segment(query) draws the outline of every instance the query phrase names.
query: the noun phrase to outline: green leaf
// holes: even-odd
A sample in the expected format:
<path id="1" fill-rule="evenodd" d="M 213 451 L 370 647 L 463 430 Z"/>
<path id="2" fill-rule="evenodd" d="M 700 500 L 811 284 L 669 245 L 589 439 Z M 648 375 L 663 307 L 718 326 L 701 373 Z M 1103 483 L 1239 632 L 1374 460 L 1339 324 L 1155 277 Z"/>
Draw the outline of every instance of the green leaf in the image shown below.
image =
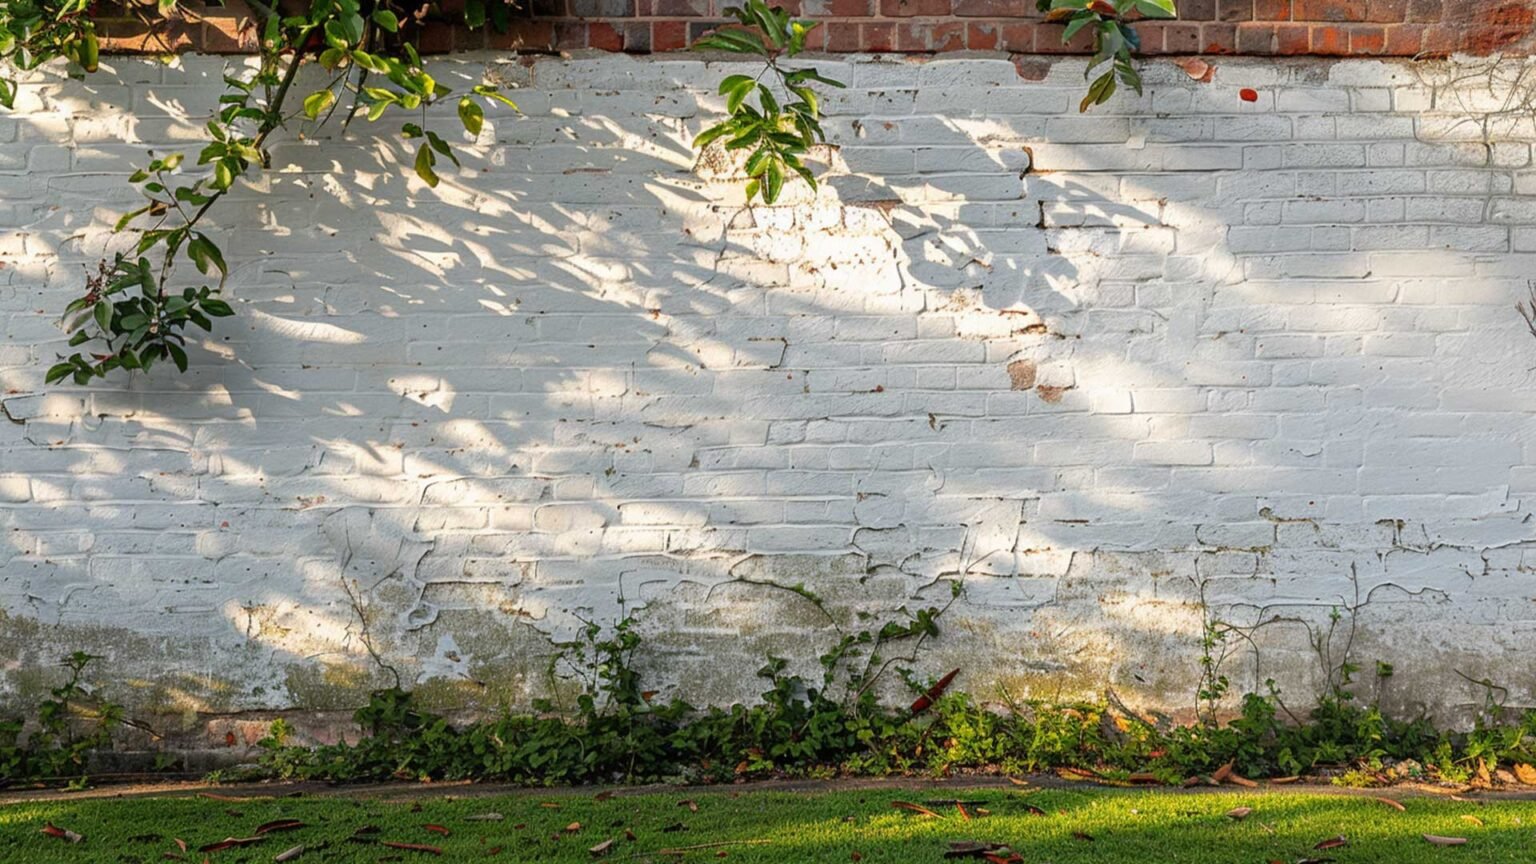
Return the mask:
<path id="1" fill-rule="evenodd" d="M 315 120 L 335 103 L 335 93 L 330 89 L 316 91 L 305 98 L 303 102 L 304 115 L 311 120 Z"/>
<path id="2" fill-rule="evenodd" d="M 208 297 L 201 301 L 201 308 L 203 312 L 212 317 L 229 317 L 235 314 L 233 308 L 224 300 L 214 297 Z"/>
<path id="3" fill-rule="evenodd" d="M 93 310 L 93 317 L 100 330 L 106 333 L 111 333 L 112 307 L 111 303 L 103 300 L 97 302 Z"/>
<path id="4" fill-rule="evenodd" d="M 1177 13 L 1174 0 L 1136 0 L 1135 7 L 1144 16 L 1154 18 L 1169 18 L 1176 17 Z"/>
<path id="5" fill-rule="evenodd" d="M 419 147 L 414 165 L 417 175 L 430 187 L 434 188 L 439 184 L 440 180 L 434 169 L 436 158 L 428 144 L 423 144 Z"/>
<path id="6" fill-rule="evenodd" d="M 459 100 L 458 107 L 458 115 L 466 131 L 471 135 L 478 136 L 483 128 L 484 112 L 481 106 L 471 97 L 466 95 Z"/>
<path id="7" fill-rule="evenodd" d="M 193 236 L 187 247 L 187 253 L 202 274 L 208 275 L 216 267 L 222 276 L 227 276 L 228 271 L 220 249 L 205 235 L 200 233 Z"/>
<path id="8" fill-rule="evenodd" d="M 45 383 L 50 384 L 55 384 L 74 373 L 75 369 L 74 363 L 66 362 L 62 362 L 51 366 L 45 375 Z"/>
<path id="9" fill-rule="evenodd" d="M 478 29 L 484 25 L 486 18 L 486 11 L 485 0 L 467 0 L 464 10 L 464 22 L 470 29 Z"/>
<path id="10" fill-rule="evenodd" d="M 152 205 L 147 205 L 140 208 L 124 214 L 115 224 L 113 229 L 114 233 L 124 231 L 134 218 L 148 211 Z"/>
<path id="11" fill-rule="evenodd" d="M 392 12 L 386 9 L 376 9 L 371 16 L 375 24 L 387 32 L 394 33 L 398 31 L 399 24 L 397 16 Z"/>
<path id="12" fill-rule="evenodd" d="M 178 345 L 172 342 L 166 342 L 165 345 L 169 352 L 174 364 L 180 372 L 185 373 L 188 367 L 188 358 L 186 352 Z"/>

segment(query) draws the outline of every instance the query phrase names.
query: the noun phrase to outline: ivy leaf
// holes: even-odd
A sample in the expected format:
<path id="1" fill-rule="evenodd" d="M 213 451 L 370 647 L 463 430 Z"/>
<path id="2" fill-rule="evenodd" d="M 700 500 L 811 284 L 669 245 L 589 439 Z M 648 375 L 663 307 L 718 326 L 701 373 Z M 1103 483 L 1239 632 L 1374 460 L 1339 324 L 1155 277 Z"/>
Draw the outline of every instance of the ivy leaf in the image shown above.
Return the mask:
<path id="1" fill-rule="evenodd" d="M 483 126 L 484 114 L 482 107 L 469 96 L 464 96 L 458 101 L 458 115 L 466 131 L 472 135 L 478 136 Z"/>

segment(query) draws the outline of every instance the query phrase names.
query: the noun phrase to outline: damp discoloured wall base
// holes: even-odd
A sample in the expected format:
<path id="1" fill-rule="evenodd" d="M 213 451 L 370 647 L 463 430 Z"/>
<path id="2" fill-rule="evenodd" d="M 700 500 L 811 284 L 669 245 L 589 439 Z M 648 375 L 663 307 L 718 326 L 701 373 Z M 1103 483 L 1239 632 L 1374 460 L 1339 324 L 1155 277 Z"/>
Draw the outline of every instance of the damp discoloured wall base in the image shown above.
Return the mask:
<path id="1" fill-rule="evenodd" d="M 287 140 L 273 149 L 274 167 L 218 212 L 238 315 L 195 348 L 191 373 L 47 388 L 40 376 L 65 343 L 53 322 L 88 265 L 119 244 L 108 228 L 134 198 L 123 178 L 147 151 L 184 146 L 216 102 L 225 59 L 187 56 L 168 66 L 129 59 L 81 83 L 52 68 L 29 77 L 0 137 L 0 701 L 33 705 L 69 650 L 98 653 L 97 683 L 166 732 L 253 741 L 272 710 L 312 713 L 318 736 L 395 675 L 440 707 L 473 712 L 522 705 L 550 688 L 551 640 L 632 610 L 649 645 L 639 660 L 657 689 L 702 704 L 754 698 L 763 656 L 777 653 L 808 672 L 837 635 L 965 591 L 916 665 L 925 674 L 961 667 L 960 686 L 982 697 L 1071 698 L 1113 690 L 1130 704 L 1176 712 L 1193 707 L 1204 623 L 1266 624 L 1222 666 L 1240 692 L 1273 677 L 1288 694 L 1312 694 L 1323 679 L 1316 644 L 1396 667 L 1381 693 L 1388 706 L 1454 717 L 1484 696 L 1457 673 L 1507 686 L 1512 705 L 1536 703 L 1536 681 L 1517 659 L 1536 647 L 1536 595 L 1530 569 L 1535 344 L 1512 309 L 1536 266 L 1529 67 L 1517 62 L 1225 61 L 1208 85 L 1161 60 L 1147 65 L 1148 91 L 1080 116 L 1081 61 L 1039 60 L 1027 81 L 1006 57 L 826 60 L 823 71 L 852 85 L 826 99 L 835 151 L 819 196 L 796 190 L 781 207 L 742 208 L 742 186 L 719 153 L 696 161 L 688 142 L 720 109 L 712 87 L 729 68 L 692 59 L 597 56 L 515 62 L 489 54 L 444 61 L 435 74 L 459 87 L 484 74 L 518 86 L 523 116 L 496 115 L 436 191 L 410 180 L 399 142 L 361 124 L 341 140 Z"/>

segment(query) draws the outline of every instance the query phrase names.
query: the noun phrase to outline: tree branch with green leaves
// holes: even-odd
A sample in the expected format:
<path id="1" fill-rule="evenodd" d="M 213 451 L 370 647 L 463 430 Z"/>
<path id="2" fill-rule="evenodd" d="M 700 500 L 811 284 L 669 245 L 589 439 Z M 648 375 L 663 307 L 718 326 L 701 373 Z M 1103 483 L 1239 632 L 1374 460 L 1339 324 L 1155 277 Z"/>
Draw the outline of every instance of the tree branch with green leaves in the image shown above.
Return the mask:
<path id="1" fill-rule="evenodd" d="M 147 371 L 162 360 L 186 371 L 189 326 L 211 331 L 215 319 L 235 312 L 220 294 L 229 270 L 222 248 L 206 226 L 210 214 L 239 182 L 270 166 L 269 140 L 296 120 L 322 126 L 345 100 L 352 103 L 345 120 L 360 112 L 374 122 L 395 111 L 414 116 L 399 126 L 402 137 L 415 145 L 414 172 L 431 188 L 441 182 L 436 170 L 440 158 L 459 164 L 452 145 L 429 122 L 428 109 L 455 96 L 428 72 L 413 42 L 422 29 L 414 11 L 392 0 L 312 0 L 293 13 L 252 0 L 261 27 L 257 64 L 227 75 L 219 109 L 206 125 L 206 141 L 190 165 L 185 152 L 160 154 L 129 177 L 146 202 L 117 221 L 114 232 L 137 235 L 131 247 L 102 262 L 86 279 L 84 292 L 66 306 L 62 323 L 76 352 L 54 364 L 44 376 L 48 384 L 70 379 L 81 385 L 119 369 Z M 15 0 L 0 3 L 0 61 L 26 71 L 61 56 L 86 72 L 95 71 L 99 47 L 87 0 Z M 517 107 L 494 87 L 482 84 L 457 97 L 458 122 L 469 135 L 478 135 L 484 123 L 484 102 Z M 506 22 L 510 0 L 478 0 L 465 8 L 466 23 Z M 294 89 L 304 67 L 324 69 L 328 84 L 299 98 Z M 173 286 L 183 259 L 215 284 Z M 14 80 L 0 79 L 0 105 L 13 109 L 17 90 Z M 175 0 L 158 0 L 157 13 L 165 19 L 177 13 Z"/>

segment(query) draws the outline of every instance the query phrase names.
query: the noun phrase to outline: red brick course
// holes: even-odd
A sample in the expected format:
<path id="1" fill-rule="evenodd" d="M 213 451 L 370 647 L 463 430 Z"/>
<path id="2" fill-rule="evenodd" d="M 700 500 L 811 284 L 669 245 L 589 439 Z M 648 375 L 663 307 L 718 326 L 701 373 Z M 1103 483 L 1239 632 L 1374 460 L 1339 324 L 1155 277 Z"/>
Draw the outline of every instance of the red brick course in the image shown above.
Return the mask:
<path id="1" fill-rule="evenodd" d="M 1179 21 L 1142 23 L 1143 53 L 1356 56 L 1410 56 L 1456 52 L 1487 54 L 1501 51 L 1528 53 L 1536 26 L 1536 0 L 1181 0 Z M 1003 50 L 1020 53 L 1079 53 L 1087 40 L 1061 45 L 1061 27 L 1041 21 L 1033 0 L 790 0 L 781 3 L 804 17 L 824 22 L 810 41 L 814 49 L 836 52 L 936 52 L 960 50 Z M 723 21 L 723 9 L 736 0 L 526 0 L 505 32 L 474 31 L 447 23 L 429 24 L 421 39 L 424 49 L 434 52 L 492 49 L 546 52 L 584 48 L 641 53 L 679 50 Z M 162 53 L 195 50 L 217 53 L 244 53 L 254 49 L 254 33 L 239 0 L 222 7 L 188 1 L 181 20 L 145 22 L 128 3 L 112 12 L 100 3 L 98 17 L 108 51 Z"/>

